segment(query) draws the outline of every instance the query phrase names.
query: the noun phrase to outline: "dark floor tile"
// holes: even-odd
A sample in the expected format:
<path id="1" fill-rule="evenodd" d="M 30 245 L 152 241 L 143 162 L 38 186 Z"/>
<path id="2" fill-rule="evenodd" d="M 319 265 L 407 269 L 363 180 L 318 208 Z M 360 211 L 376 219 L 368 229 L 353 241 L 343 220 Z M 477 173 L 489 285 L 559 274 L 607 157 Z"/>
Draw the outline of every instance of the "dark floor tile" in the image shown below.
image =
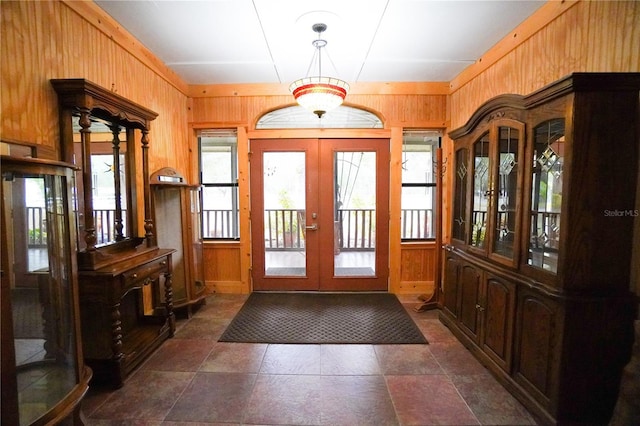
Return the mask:
<path id="1" fill-rule="evenodd" d="M 83 411 L 90 426 L 203 426 L 253 424 L 391 425 L 396 424 L 493 424 L 526 425 L 535 424 L 531 416 L 488 372 L 437 318 L 437 311 L 416 312 L 412 309 L 420 304 L 415 295 L 406 295 L 399 298 L 430 344 L 426 345 L 274 345 L 216 342 L 249 295 L 215 295 L 207 297 L 207 303 L 199 307 L 191 318 L 178 316 L 176 337 L 168 340 L 136 371 L 127 380 L 124 387 L 118 390 L 91 387 L 83 402 Z"/>
<path id="2" fill-rule="evenodd" d="M 229 319 L 198 317 L 194 317 L 179 330 L 175 334 L 174 338 L 179 339 L 207 339 L 217 341 L 230 323 Z"/>
<path id="3" fill-rule="evenodd" d="M 382 373 L 374 350 L 373 345 L 321 345 L 321 375 L 377 375 Z"/>
<path id="4" fill-rule="evenodd" d="M 262 364 L 265 353 L 267 348 L 267 344 L 251 343 L 235 343 L 217 342 L 213 346 L 208 356 L 201 365 L 199 370 L 206 372 L 248 373 L 258 373 Z"/>
<path id="5" fill-rule="evenodd" d="M 472 355 L 470 351 L 456 340 L 449 342 L 439 342 L 430 344 L 430 350 L 433 355 L 445 372 L 449 375 L 466 375 L 489 374 L 487 369 Z"/>
<path id="6" fill-rule="evenodd" d="M 206 303 L 199 308 L 196 314 L 198 318 L 225 318 L 230 319 L 235 316 L 247 299 L 248 295 L 213 295 L 206 298 Z"/>
<path id="7" fill-rule="evenodd" d="M 85 424 L 88 426 L 163 426 L 166 424 L 161 421 L 137 420 L 112 420 L 96 419 L 92 419 Z M 181 426 L 187 426 L 186 424 Z"/>
<path id="8" fill-rule="evenodd" d="M 193 372 L 198 371 L 200 366 L 210 353 L 215 344 L 215 341 L 204 339 L 169 339 L 163 343 L 149 359 L 142 365 L 141 369 L 146 370 L 171 371 L 189 371 Z"/>
<path id="9" fill-rule="evenodd" d="M 149 371 L 139 370 L 125 382 L 123 387 L 113 392 L 89 417 L 93 419 L 134 420 L 163 420 L 175 402 L 176 396 L 182 393 L 194 377 L 194 373 L 182 372 L 171 372 Z"/>
<path id="10" fill-rule="evenodd" d="M 287 374 L 318 375 L 321 373 L 321 349 L 320 345 L 289 344 L 270 344 L 266 351 L 260 371 L 261 374 Z"/>
<path id="11" fill-rule="evenodd" d="M 479 423 L 474 415 L 459 394 L 453 384 L 446 375 L 422 375 L 420 376 L 386 376 L 388 388 L 400 422 L 404 425 L 474 425 Z"/>
<path id="12" fill-rule="evenodd" d="M 321 376 L 313 375 L 259 375 L 244 415 L 243 423 L 269 425 L 281 424 L 294 425 L 317 425 L 321 423 Z"/>
<path id="13" fill-rule="evenodd" d="M 417 345 L 409 344 L 407 345 L 378 345 L 374 346 L 375 351 L 383 374 L 388 375 L 404 375 L 439 374 L 444 374 L 443 370 L 431 353 L 429 345 Z"/>
<path id="14" fill-rule="evenodd" d="M 161 426 L 240 426 L 240 423 L 216 422 L 185 422 L 177 421 L 179 422 L 169 421 L 165 421 L 161 423 Z"/>
<path id="15" fill-rule="evenodd" d="M 111 395 L 114 392 L 113 389 L 105 387 L 99 387 L 92 385 L 90 385 L 89 389 L 82 400 L 82 411 L 85 416 L 88 417 L 106 401 Z"/>
<path id="16" fill-rule="evenodd" d="M 536 425 L 535 421 L 527 411 L 504 387 L 499 384 L 493 376 L 485 374 L 479 375 L 464 376 L 454 375 L 450 377 L 457 389 L 476 416 L 482 424 L 499 425 Z"/>
<path id="17" fill-rule="evenodd" d="M 445 343 L 457 341 L 457 340 L 450 330 L 436 318 L 427 318 L 415 321 L 418 327 L 430 344 L 437 343 Z"/>
<path id="18" fill-rule="evenodd" d="M 216 373 L 198 372 L 189 386 L 180 396 L 165 418 L 169 421 L 198 422 L 231 422 L 240 423 L 256 379 L 256 374 Z"/>
<path id="19" fill-rule="evenodd" d="M 416 322 L 421 320 L 430 319 L 437 319 L 437 309 L 432 309 L 417 311 L 415 310 L 422 307 L 422 302 L 417 301 L 414 303 L 403 303 L 403 307 L 404 306 L 409 316 Z"/>
<path id="20" fill-rule="evenodd" d="M 321 387 L 322 400 L 321 405 L 322 409 L 321 424 L 326 425 L 373 425 L 378 426 L 398 424 L 395 412 L 384 378 L 380 376 L 322 376 Z"/>

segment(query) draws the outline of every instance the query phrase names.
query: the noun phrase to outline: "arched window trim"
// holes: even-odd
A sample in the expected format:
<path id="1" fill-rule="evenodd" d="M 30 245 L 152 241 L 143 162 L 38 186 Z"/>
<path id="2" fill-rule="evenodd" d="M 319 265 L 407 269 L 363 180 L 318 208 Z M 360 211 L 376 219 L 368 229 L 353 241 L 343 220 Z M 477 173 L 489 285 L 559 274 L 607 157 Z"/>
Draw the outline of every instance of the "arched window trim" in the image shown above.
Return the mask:
<path id="1" fill-rule="evenodd" d="M 321 119 L 311 112 L 298 105 L 291 105 L 267 112 L 258 119 L 255 126 L 256 130 L 275 129 L 329 128 L 370 129 L 380 129 L 384 128 L 381 118 L 369 111 L 354 106 L 342 105 L 335 109 L 327 112 Z"/>

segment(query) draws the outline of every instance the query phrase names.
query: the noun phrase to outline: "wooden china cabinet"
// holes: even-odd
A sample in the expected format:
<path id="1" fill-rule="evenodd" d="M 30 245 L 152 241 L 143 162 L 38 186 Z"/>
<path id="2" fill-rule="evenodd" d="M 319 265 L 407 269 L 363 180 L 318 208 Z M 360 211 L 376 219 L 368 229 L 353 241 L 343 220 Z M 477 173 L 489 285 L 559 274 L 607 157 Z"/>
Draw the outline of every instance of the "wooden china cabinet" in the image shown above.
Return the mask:
<path id="1" fill-rule="evenodd" d="M 152 201 L 155 226 L 158 244 L 162 246 L 174 248 L 172 271 L 173 306 L 175 311 L 184 310 L 189 318 L 192 314 L 194 308 L 205 303 L 206 291 L 204 275 L 203 252 L 203 242 L 201 220 L 201 189 L 199 185 L 191 185 L 187 184 L 184 177 L 173 168 L 165 167 L 158 170 L 151 175 Z"/>
<path id="2" fill-rule="evenodd" d="M 615 404 L 622 370 L 630 356 L 637 302 L 630 290 L 631 255 L 634 220 L 639 220 L 635 200 L 640 140 L 640 73 L 575 73 L 526 96 L 504 95 L 491 99 L 479 108 L 464 126 L 449 133 L 454 142 L 454 184 L 452 188 L 452 240 L 444 248 L 443 308 L 439 319 L 545 424 L 607 423 Z"/>
<path id="3" fill-rule="evenodd" d="M 157 117 L 156 113 L 85 79 L 50 80 L 58 96 L 60 120 L 61 152 L 64 160 L 77 165 L 75 201 L 77 205 L 79 289 L 83 350 L 86 363 L 94 370 L 94 382 L 120 387 L 127 376 L 166 339 L 174 335 L 175 325 L 172 302 L 172 249 L 160 249 L 157 244 L 152 217 L 148 159 L 150 123 Z"/>
<path id="4" fill-rule="evenodd" d="M 2 287 L 0 298 L 2 407 L 0 421 L 2 425 L 19 425 L 84 424 L 80 409 L 81 401 L 88 389 L 92 371 L 84 364 L 80 333 L 77 273 L 75 251 L 75 231 L 72 197 L 74 167 L 70 164 L 33 158 L 19 158 L 10 153 L 1 157 L 2 185 L 0 189 L 2 203 L 1 220 Z"/>

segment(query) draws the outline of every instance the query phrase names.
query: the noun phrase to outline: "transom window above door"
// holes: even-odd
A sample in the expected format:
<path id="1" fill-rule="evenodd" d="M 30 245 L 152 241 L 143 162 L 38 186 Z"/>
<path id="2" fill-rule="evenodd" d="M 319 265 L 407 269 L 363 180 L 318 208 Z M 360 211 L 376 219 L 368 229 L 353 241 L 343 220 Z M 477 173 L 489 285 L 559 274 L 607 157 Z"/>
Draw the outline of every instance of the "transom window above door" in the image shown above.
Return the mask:
<path id="1" fill-rule="evenodd" d="M 308 110 L 298 105 L 295 105 L 271 111 L 263 115 L 256 124 L 256 129 L 309 128 L 356 128 L 379 129 L 384 127 L 380 118 L 371 112 L 359 108 L 342 105 L 324 114 L 321 119 Z"/>

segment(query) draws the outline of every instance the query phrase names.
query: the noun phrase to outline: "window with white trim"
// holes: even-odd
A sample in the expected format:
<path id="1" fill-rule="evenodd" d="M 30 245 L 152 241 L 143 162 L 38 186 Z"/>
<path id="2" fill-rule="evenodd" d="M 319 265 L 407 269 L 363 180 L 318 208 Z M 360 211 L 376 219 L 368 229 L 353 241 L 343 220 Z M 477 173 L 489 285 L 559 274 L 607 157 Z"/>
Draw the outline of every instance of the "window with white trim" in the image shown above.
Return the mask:
<path id="1" fill-rule="evenodd" d="M 401 237 L 403 241 L 428 240 L 435 239 L 436 189 L 436 150 L 440 146 L 441 132 L 432 130 L 404 130 L 403 135 L 401 208 Z"/>
<path id="2" fill-rule="evenodd" d="M 237 144 L 237 131 L 233 129 L 221 129 L 219 130 L 203 130 L 199 132 L 200 170 L 202 189 L 202 214 L 203 238 L 208 239 L 230 239 L 235 240 L 239 239 L 238 165 Z"/>

